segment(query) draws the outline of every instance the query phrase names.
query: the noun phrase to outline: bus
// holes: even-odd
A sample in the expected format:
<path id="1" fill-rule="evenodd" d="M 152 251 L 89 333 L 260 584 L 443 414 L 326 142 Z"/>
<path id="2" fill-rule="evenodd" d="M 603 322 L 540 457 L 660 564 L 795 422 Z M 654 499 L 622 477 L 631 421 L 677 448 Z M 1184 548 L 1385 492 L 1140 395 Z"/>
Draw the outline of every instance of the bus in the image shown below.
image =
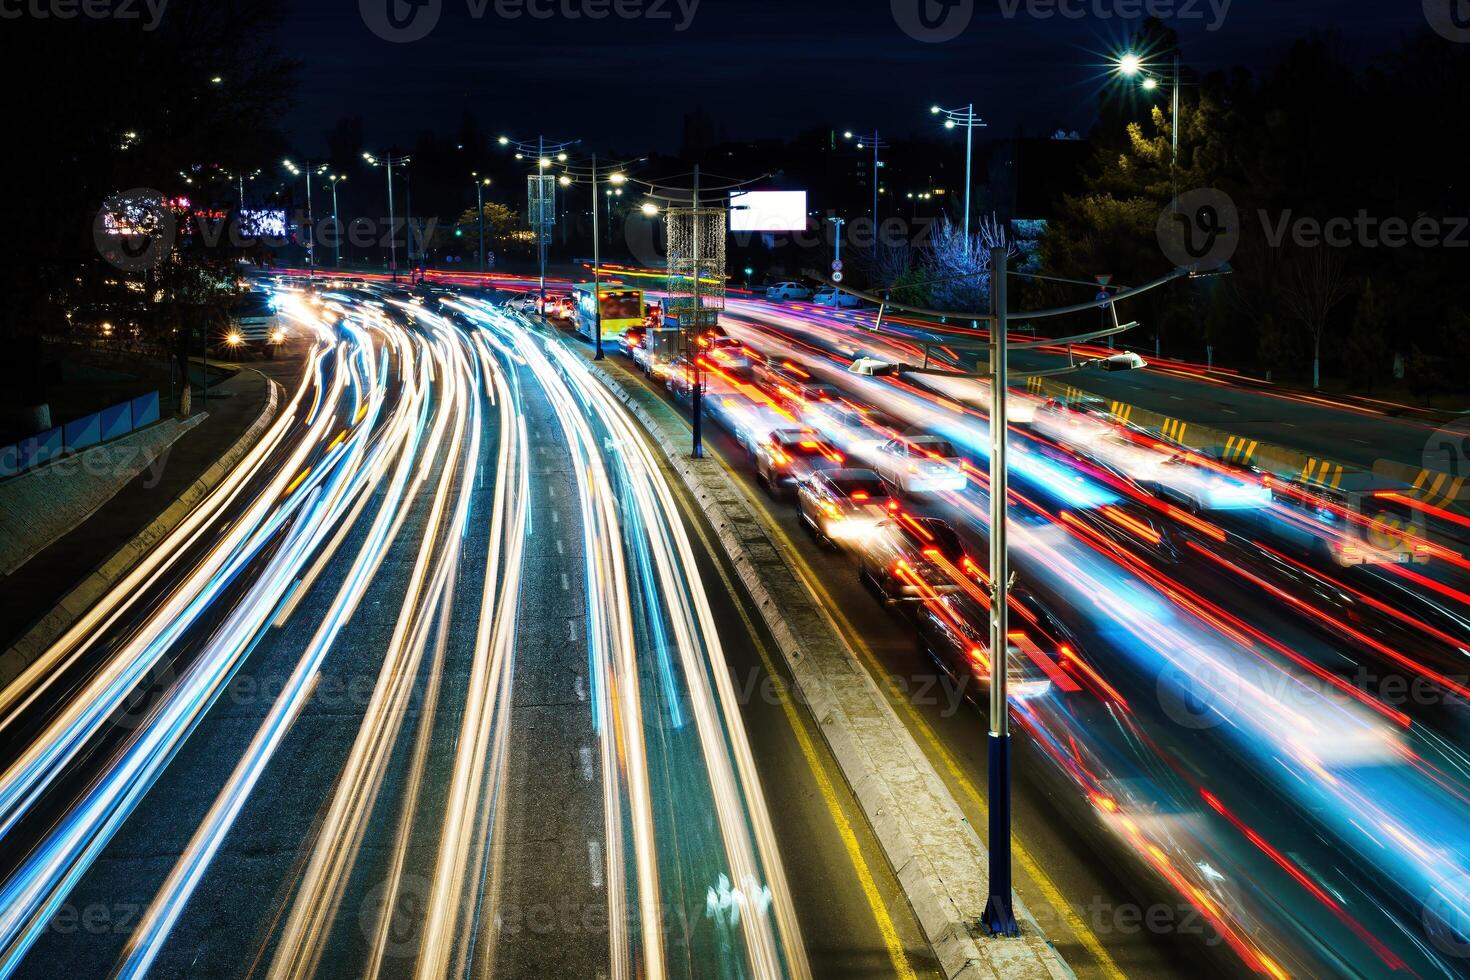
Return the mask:
<path id="1" fill-rule="evenodd" d="M 574 321 L 577 333 L 590 340 L 595 339 L 597 328 L 597 309 L 594 296 L 600 295 L 602 334 L 605 341 L 614 342 L 629 329 L 643 326 L 645 318 L 644 293 L 639 288 L 601 283 L 600 288 L 592 282 L 583 282 L 574 285 L 575 311 Z"/>

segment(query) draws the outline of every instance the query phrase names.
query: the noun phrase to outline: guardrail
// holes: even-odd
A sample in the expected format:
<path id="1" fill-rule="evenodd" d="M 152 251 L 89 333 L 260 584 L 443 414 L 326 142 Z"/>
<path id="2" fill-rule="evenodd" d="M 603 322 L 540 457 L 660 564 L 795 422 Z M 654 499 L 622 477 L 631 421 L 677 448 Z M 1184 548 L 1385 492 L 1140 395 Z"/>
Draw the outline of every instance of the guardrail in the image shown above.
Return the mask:
<path id="1" fill-rule="evenodd" d="M 0 448 L 0 479 L 18 475 L 70 454 L 120 438 L 160 420 L 160 392 L 153 391 L 34 435 Z"/>

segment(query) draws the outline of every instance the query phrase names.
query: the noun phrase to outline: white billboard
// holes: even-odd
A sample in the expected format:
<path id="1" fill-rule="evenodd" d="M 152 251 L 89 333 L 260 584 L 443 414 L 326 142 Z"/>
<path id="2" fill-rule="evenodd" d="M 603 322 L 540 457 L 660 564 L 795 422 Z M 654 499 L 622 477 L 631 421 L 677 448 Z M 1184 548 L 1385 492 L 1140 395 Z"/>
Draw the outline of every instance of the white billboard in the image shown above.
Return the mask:
<path id="1" fill-rule="evenodd" d="M 804 231 L 807 227 L 807 193 L 803 191 L 755 191 L 732 193 L 730 198 L 731 210 L 730 231 L 737 232 Z"/>

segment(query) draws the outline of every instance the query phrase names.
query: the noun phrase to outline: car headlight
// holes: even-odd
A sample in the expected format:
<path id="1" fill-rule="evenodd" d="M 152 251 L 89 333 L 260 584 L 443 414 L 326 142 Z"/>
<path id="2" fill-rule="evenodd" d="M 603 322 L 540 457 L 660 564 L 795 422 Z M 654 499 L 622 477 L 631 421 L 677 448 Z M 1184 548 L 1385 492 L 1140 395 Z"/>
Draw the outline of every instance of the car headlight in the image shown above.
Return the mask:
<path id="1" fill-rule="evenodd" d="M 284 341 L 285 337 L 284 331 L 278 329 L 271 333 L 271 340 L 275 343 L 280 343 Z"/>
<path id="2" fill-rule="evenodd" d="M 237 332 L 232 332 L 227 335 L 226 340 L 227 343 L 232 346 L 239 346 L 243 340 L 242 336 Z"/>

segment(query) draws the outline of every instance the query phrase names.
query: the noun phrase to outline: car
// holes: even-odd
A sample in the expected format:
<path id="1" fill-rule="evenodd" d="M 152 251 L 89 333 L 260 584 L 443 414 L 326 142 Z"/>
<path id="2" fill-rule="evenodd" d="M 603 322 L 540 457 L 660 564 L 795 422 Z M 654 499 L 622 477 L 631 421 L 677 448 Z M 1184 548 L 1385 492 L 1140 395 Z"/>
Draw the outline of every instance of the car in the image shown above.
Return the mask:
<path id="1" fill-rule="evenodd" d="M 906 494 L 947 492 L 963 490 L 967 484 L 961 457 L 953 445 L 943 438 L 929 434 L 894 438 L 883 444 L 874 455 L 874 467 L 891 486 Z"/>
<path id="2" fill-rule="evenodd" d="M 1382 488 L 1372 473 L 1348 473 L 1337 488 L 1306 480 L 1272 478 L 1268 489 L 1273 507 L 1256 522 L 1261 531 L 1312 559 L 1340 567 L 1381 564 L 1426 563 L 1432 559 L 1432 546 L 1423 538 L 1422 521 L 1408 504 L 1380 494 Z"/>
<path id="3" fill-rule="evenodd" d="M 844 399 L 822 401 L 810 406 L 802 420 L 811 425 L 848 455 L 871 465 L 880 447 L 895 438 L 903 427 L 895 420 L 884 414 Z"/>
<path id="4" fill-rule="evenodd" d="M 701 339 L 701 345 L 706 355 L 706 364 L 709 369 L 737 376 L 745 380 L 751 380 L 755 361 L 750 349 L 736 339 L 723 335 L 716 335 Z"/>
<path id="5" fill-rule="evenodd" d="M 529 314 L 536 313 L 539 305 L 539 296 L 532 293 L 525 293 L 513 297 L 505 302 L 506 308 L 512 311 Z"/>
<path id="6" fill-rule="evenodd" d="M 264 292 L 252 291 L 240 297 L 236 302 L 230 314 L 230 323 L 223 336 L 223 346 L 232 353 L 243 353 L 247 351 L 260 351 L 268 359 L 273 359 L 277 350 L 286 340 L 286 329 L 270 295 Z"/>
<path id="7" fill-rule="evenodd" d="M 758 481 L 773 495 L 802 482 L 818 471 L 842 468 L 845 458 L 837 449 L 828 443 L 814 430 L 807 428 L 783 428 L 774 431 L 756 443 L 754 454 Z"/>
<path id="8" fill-rule="evenodd" d="M 886 603 L 901 601 L 917 601 L 958 590 L 962 586 L 958 576 L 975 574 L 976 568 L 954 528 L 942 519 L 921 517 L 899 511 L 879 524 L 860 544 L 858 579 Z"/>
<path id="9" fill-rule="evenodd" d="M 991 667 L 989 657 L 989 610 L 972 596 L 964 593 L 951 593 L 924 603 L 916 617 L 916 640 L 920 653 L 930 659 L 946 673 L 972 704 L 984 705 L 989 694 Z M 1054 679 L 1070 691 L 1081 688 L 1062 670 L 1058 643 L 1020 616 L 1013 616 L 1006 663 L 1007 693 L 1011 698 L 1021 700 L 1042 696 L 1052 691 Z M 1011 597 L 1012 606 L 1020 605 L 1019 589 L 1013 589 Z"/>
<path id="10" fill-rule="evenodd" d="M 804 523 L 819 539 L 828 543 L 857 542 L 874 532 L 880 522 L 887 518 L 898 505 L 888 494 L 886 487 L 876 472 L 868 469 L 852 468 L 815 472 L 798 486 L 797 495 L 798 512 Z"/>
<path id="11" fill-rule="evenodd" d="M 631 358 L 634 348 L 638 347 L 642 342 L 645 331 L 642 327 L 631 327 L 622 334 L 616 337 L 616 346 L 621 353 Z"/>
<path id="12" fill-rule="evenodd" d="M 774 284 L 766 289 L 766 296 L 767 300 L 782 301 L 792 300 L 803 301 L 810 300 L 813 295 L 812 291 L 799 283 L 791 281 L 785 281 Z"/>
<path id="13" fill-rule="evenodd" d="M 840 309 L 847 309 L 860 307 L 862 302 L 859 297 L 851 293 L 824 286 L 816 290 L 812 300 L 815 305 L 831 306 Z"/>

